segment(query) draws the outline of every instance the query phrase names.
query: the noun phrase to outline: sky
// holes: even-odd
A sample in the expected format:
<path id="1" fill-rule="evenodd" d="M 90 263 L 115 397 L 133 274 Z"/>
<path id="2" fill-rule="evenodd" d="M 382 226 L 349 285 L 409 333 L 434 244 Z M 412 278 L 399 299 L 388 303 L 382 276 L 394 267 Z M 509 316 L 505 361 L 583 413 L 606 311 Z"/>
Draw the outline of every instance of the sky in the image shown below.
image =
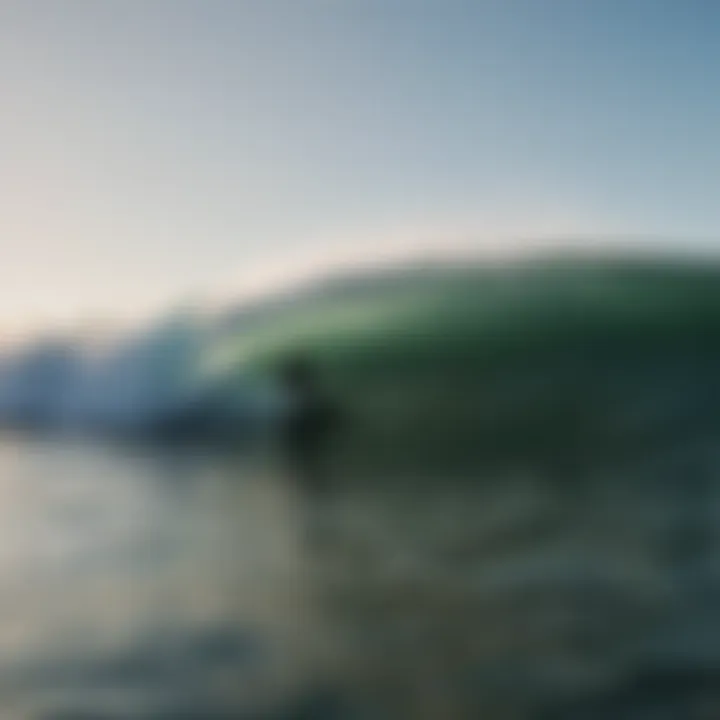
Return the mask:
<path id="1" fill-rule="evenodd" d="M 699 0 L 0 0 L 0 244 L 0 333 L 24 332 L 48 324 L 70 324 L 108 317 L 130 318 L 178 303 L 263 292 L 303 275 L 359 263 L 380 263 L 414 254 L 429 256 L 474 252 L 503 256 L 550 244 L 574 243 L 591 247 L 635 244 L 710 251 L 720 250 L 720 97 L 720 4 Z"/>

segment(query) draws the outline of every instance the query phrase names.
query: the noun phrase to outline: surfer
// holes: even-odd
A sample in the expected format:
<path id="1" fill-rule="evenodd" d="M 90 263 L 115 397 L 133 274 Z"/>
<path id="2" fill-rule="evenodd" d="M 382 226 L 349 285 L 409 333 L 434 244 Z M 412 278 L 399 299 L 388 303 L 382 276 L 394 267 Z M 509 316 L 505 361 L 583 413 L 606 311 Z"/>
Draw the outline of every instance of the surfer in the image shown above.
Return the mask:
<path id="1" fill-rule="evenodd" d="M 280 443 L 285 463 L 303 491 L 313 496 L 324 494 L 328 491 L 330 484 L 329 454 L 331 439 L 340 417 L 339 410 L 320 383 L 317 370 L 313 363 L 304 357 L 297 356 L 286 361 L 280 370 L 280 378 L 287 397 L 287 405 L 280 424 Z"/>

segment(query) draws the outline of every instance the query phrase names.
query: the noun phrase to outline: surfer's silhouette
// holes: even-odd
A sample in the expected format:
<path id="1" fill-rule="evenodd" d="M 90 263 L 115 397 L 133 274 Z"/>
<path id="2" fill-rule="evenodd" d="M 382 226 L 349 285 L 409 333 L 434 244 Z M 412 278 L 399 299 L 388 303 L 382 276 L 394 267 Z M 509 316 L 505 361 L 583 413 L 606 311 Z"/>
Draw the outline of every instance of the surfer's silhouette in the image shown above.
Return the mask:
<path id="1" fill-rule="evenodd" d="M 280 442 L 285 461 L 291 474 L 304 492 L 313 495 L 322 495 L 329 490 L 331 482 L 329 460 L 331 441 L 340 419 L 339 408 L 321 384 L 316 366 L 306 357 L 297 356 L 287 360 L 281 368 L 280 377 L 288 402 L 280 427 Z"/>

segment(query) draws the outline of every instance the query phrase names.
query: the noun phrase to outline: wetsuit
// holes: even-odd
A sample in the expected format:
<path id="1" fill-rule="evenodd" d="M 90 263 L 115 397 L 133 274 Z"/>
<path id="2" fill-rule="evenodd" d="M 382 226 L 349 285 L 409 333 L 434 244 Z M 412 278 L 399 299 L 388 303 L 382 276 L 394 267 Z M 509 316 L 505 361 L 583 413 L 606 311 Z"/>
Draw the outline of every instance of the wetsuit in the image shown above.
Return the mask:
<path id="1" fill-rule="evenodd" d="M 329 484 L 328 450 L 332 432 L 336 425 L 338 417 L 337 410 L 327 397 L 318 392 L 305 390 L 296 393 L 286 413 L 282 427 L 281 438 L 285 456 L 290 471 L 304 489 L 311 494 L 325 493 Z"/>

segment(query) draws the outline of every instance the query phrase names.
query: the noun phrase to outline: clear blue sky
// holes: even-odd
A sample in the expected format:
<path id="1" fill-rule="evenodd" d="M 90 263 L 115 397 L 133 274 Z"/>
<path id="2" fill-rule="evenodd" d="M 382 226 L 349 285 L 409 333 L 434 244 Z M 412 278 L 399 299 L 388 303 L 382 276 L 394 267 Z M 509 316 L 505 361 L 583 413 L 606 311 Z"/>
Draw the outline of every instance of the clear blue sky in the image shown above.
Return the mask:
<path id="1" fill-rule="evenodd" d="M 194 293 L 247 291 L 317 268 L 419 250 L 516 250 L 538 238 L 619 238 L 635 236 L 711 249 L 720 237 L 720 105 L 720 5 L 710 0 L 5 0 L 0 7 L 0 199 L 1 203 L 0 327 L 23 327 L 86 316 L 141 313 Z"/>

